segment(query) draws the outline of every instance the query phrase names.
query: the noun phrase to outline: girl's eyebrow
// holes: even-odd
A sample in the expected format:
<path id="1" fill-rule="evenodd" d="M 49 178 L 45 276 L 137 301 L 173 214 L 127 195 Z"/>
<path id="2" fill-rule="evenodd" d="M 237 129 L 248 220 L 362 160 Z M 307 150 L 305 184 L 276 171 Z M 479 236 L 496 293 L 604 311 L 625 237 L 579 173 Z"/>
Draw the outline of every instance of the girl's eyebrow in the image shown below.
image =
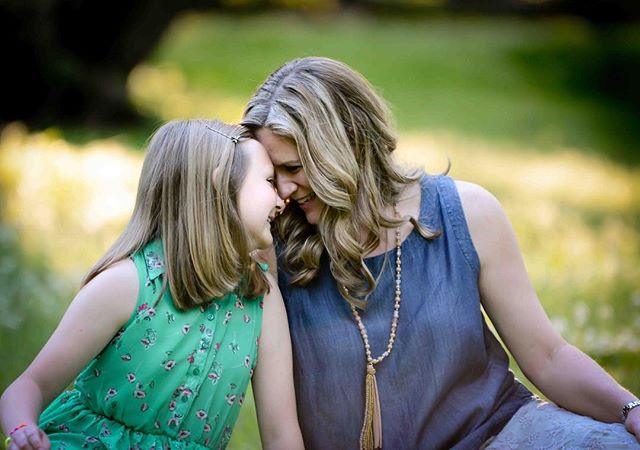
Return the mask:
<path id="1" fill-rule="evenodd" d="M 278 165 L 285 165 L 300 164 L 300 160 L 298 159 L 294 160 L 290 160 L 282 162 Z"/>

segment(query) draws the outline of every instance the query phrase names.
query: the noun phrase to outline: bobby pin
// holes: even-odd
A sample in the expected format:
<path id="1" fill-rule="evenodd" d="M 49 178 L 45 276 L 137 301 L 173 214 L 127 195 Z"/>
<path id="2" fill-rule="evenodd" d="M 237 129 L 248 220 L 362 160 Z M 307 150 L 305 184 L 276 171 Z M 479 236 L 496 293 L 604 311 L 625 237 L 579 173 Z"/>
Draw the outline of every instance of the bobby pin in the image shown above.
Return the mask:
<path id="1" fill-rule="evenodd" d="M 239 142 L 239 138 L 236 136 L 230 136 L 219 131 L 213 128 L 212 128 L 206 124 L 204 124 L 205 127 L 211 131 L 223 136 L 224 137 L 230 140 L 235 144 L 236 144 Z"/>

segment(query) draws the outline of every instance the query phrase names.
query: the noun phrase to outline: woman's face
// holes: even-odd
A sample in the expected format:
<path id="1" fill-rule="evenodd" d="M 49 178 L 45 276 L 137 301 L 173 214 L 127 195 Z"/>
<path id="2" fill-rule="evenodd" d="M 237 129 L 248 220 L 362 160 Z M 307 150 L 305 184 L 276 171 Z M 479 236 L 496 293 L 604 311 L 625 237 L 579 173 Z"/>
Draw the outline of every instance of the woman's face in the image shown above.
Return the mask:
<path id="1" fill-rule="evenodd" d="M 307 222 L 314 225 L 318 223 L 320 214 L 324 207 L 324 203 L 319 199 L 313 191 L 301 163 L 297 149 L 294 143 L 290 140 L 274 133 L 269 128 L 262 128 L 257 131 L 256 136 L 258 140 L 265 148 L 275 168 L 277 189 L 281 198 L 294 200 L 300 207 L 306 216 Z"/>

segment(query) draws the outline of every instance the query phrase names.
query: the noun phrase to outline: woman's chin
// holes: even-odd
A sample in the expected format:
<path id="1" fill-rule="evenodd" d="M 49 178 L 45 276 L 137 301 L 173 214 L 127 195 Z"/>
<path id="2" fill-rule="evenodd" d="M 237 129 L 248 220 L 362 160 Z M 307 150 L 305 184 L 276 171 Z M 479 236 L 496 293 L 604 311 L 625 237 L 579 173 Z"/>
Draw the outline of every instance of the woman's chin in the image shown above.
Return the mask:
<path id="1" fill-rule="evenodd" d="M 304 214 L 306 219 L 309 224 L 313 225 L 317 225 L 324 205 L 318 198 L 314 198 L 314 199 L 304 205 L 301 205 L 300 208 Z"/>
<path id="2" fill-rule="evenodd" d="M 305 217 L 308 223 L 312 225 L 317 225 L 319 221 L 320 212 L 318 209 L 314 208 L 307 211 L 304 211 Z"/>

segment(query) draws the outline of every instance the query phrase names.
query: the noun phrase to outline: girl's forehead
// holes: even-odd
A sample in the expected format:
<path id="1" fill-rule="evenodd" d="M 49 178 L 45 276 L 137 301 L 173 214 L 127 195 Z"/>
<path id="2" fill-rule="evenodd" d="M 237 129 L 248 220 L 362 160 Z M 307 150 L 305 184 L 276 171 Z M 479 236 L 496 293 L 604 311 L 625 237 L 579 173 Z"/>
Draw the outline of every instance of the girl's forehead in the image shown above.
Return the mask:
<path id="1" fill-rule="evenodd" d="M 244 152 L 252 163 L 271 166 L 272 164 L 268 154 L 263 145 L 258 141 L 254 139 L 249 139 L 242 142 L 239 149 Z"/>

